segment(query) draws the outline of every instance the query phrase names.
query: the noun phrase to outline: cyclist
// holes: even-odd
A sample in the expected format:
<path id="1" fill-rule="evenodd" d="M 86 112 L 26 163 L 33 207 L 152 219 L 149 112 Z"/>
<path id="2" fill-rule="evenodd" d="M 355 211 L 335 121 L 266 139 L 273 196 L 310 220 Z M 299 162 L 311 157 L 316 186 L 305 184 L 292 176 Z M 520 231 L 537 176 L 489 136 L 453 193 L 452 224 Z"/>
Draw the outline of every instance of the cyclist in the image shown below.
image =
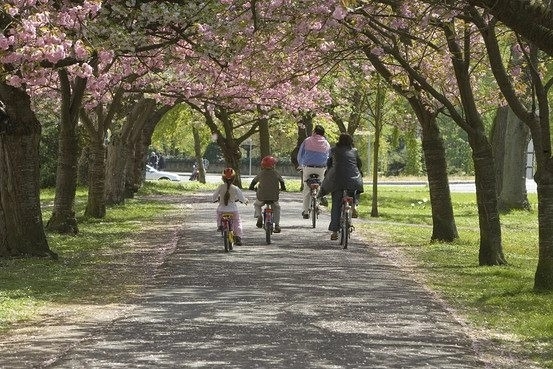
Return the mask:
<path id="1" fill-rule="evenodd" d="M 265 156 L 261 162 L 261 170 L 250 184 L 249 189 L 254 190 L 256 185 L 258 186 L 256 195 L 257 199 L 254 203 L 254 207 L 255 211 L 254 215 L 257 219 L 256 227 L 263 228 L 263 220 L 261 210 L 262 206 L 268 201 L 272 201 L 273 217 L 275 226 L 274 229 L 274 233 L 280 233 L 281 229 L 279 224 L 280 218 L 279 190 L 286 191 L 285 183 L 282 177 L 275 169 L 277 159 L 272 156 Z"/>
<path id="2" fill-rule="evenodd" d="M 330 145 L 324 136 L 326 130 L 320 125 L 316 125 L 311 136 L 305 139 L 300 146 L 297 156 L 297 160 L 302 172 L 302 181 L 304 182 L 309 179 L 311 174 L 317 174 L 322 181 L 324 177 L 329 156 Z M 309 219 L 310 190 L 308 186 L 303 185 L 303 207 L 302 215 L 304 219 Z"/>
<path id="3" fill-rule="evenodd" d="M 245 204 L 249 204 L 243 193 L 236 185 L 232 184 L 236 175 L 235 170 L 229 167 L 223 170 L 222 175 L 222 179 L 224 183 L 218 186 L 217 190 L 213 194 L 213 202 L 219 202 L 216 213 L 217 215 L 217 222 L 218 230 L 221 231 L 221 217 L 223 213 L 232 213 L 233 215 L 232 225 L 235 236 L 235 245 L 242 246 L 242 236 L 243 236 L 241 219 L 236 202 L 239 201 Z"/>
<path id="4" fill-rule="evenodd" d="M 354 146 L 352 137 L 346 133 L 342 133 L 339 138 L 335 147 L 331 149 L 328 164 L 328 171 L 323 181 L 319 195 L 322 196 L 327 193 L 331 193 L 332 197 L 331 219 L 328 230 L 332 231 L 331 240 L 336 240 L 338 235 L 340 216 L 340 212 L 343 190 L 347 190 L 356 196 L 354 202 L 357 203 L 359 194 L 363 192 L 363 175 L 361 171 L 362 164 L 357 150 Z M 357 217 L 357 211 L 354 204 L 352 213 L 352 217 Z"/>

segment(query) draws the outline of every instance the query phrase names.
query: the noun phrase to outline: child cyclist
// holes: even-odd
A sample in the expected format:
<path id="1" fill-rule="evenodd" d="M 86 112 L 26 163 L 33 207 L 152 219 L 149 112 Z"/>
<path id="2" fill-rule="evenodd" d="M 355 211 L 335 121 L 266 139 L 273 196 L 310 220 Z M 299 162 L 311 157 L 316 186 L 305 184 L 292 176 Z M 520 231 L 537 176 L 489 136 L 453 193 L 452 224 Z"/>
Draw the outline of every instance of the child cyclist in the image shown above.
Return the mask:
<path id="1" fill-rule="evenodd" d="M 217 224 L 219 231 L 221 228 L 221 217 L 223 213 L 232 213 L 233 215 L 232 225 L 235 236 L 235 245 L 242 246 L 242 225 L 236 202 L 239 201 L 247 205 L 248 202 L 243 193 L 238 187 L 232 184 L 236 175 L 235 171 L 231 168 L 225 168 L 222 174 L 223 183 L 219 185 L 213 196 L 213 202 L 219 202 L 216 213 L 217 213 Z"/>
<path id="2" fill-rule="evenodd" d="M 263 221 L 261 213 L 261 207 L 268 201 L 272 201 L 273 216 L 274 224 L 275 224 L 274 231 L 276 233 L 282 232 L 279 224 L 280 218 L 279 190 L 286 191 L 285 183 L 280 174 L 275 169 L 277 159 L 272 156 L 265 156 L 261 162 L 261 170 L 250 184 L 249 189 L 254 190 L 255 186 L 258 185 L 256 197 L 257 199 L 254 203 L 255 214 L 254 215 L 257 219 L 256 226 L 261 229 L 263 225 Z"/>

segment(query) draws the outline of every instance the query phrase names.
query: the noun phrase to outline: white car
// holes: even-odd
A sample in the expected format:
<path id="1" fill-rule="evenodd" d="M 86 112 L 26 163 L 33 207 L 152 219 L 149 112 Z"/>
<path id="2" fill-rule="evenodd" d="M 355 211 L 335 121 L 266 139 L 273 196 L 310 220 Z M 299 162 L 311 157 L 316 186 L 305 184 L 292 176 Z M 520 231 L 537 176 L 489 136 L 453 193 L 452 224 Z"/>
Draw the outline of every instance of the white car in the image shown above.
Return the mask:
<path id="1" fill-rule="evenodd" d="M 149 165 L 146 165 L 146 177 L 145 175 L 146 180 L 164 180 L 179 181 L 182 179 L 181 178 L 178 174 L 169 172 L 161 171 L 160 171 Z"/>

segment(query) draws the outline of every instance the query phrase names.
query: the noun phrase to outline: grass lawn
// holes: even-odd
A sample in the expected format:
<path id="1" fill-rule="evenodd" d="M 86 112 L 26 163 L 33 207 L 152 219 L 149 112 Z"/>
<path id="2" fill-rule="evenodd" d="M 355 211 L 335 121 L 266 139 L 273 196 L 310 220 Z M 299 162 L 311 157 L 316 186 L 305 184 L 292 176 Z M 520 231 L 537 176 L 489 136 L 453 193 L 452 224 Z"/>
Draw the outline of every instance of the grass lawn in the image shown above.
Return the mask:
<path id="1" fill-rule="evenodd" d="M 399 245 L 416 263 L 417 270 L 432 288 L 474 326 L 488 329 L 497 340 L 520 348 L 545 367 L 553 369 L 553 294 L 539 294 L 532 291 L 533 280 L 538 254 L 536 195 L 531 193 L 528 198 L 534 207 L 533 211 L 515 211 L 501 215 L 504 253 L 509 264 L 505 266 L 478 267 L 479 235 L 475 194 L 451 193 L 460 239 L 450 244 L 429 242 L 431 234 L 431 214 L 428 188 L 379 185 L 379 218 L 370 218 L 370 186 L 366 191 L 359 209 L 361 217 L 369 220 L 366 230 L 389 242 Z M 109 209 L 104 219 L 79 219 L 80 234 L 76 237 L 47 234 L 51 249 L 60 254 L 60 260 L 40 259 L 0 259 L 0 332 L 19 322 L 32 321 L 41 309 L 78 302 L 117 302 L 132 294 L 140 284 L 131 268 L 120 268 L 132 244 L 129 240 L 154 219 L 160 219 L 176 209 L 153 196 L 146 199 L 130 199 L 123 205 Z M 164 182 L 147 184 L 140 190 L 140 195 L 175 195 L 199 189 L 214 189 L 217 185 L 186 181 L 179 184 Z M 50 190 L 42 193 L 44 220 L 49 220 L 54 193 Z M 79 190 L 76 201 L 76 214 L 83 214 L 87 192 Z M 289 191 L 299 191 L 299 180 L 289 180 L 286 185 Z"/>
<path id="2" fill-rule="evenodd" d="M 533 207 L 532 211 L 512 211 L 501 215 L 503 248 L 508 266 L 478 267 L 479 235 L 475 193 L 451 193 L 459 239 L 453 243 L 429 243 L 432 223 L 428 189 L 423 187 L 407 187 L 381 185 L 378 192 L 379 218 L 370 218 L 371 201 L 369 187 L 360 207 L 361 216 L 371 220 L 369 227 L 372 231 L 386 236 L 391 242 L 398 243 L 417 263 L 417 268 L 431 287 L 436 291 L 469 321 L 476 326 L 489 329 L 498 340 L 504 340 L 513 347 L 521 347 L 530 354 L 531 358 L 547 368 L 553 368 L 553 294 L 536 293 L 532 290 L 538 255 L 538 239 L 537 198 L 535 194 L 529 194 L 529 199 Z"/>

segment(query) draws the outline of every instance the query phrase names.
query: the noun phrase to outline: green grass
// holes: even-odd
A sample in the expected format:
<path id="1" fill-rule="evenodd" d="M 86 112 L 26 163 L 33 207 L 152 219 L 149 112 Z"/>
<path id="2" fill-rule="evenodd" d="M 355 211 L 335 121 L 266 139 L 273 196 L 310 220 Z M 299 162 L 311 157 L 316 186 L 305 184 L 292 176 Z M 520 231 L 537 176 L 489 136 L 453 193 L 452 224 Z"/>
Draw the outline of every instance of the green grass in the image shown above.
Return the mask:
<path id="1" fill-rule="evenodd" d="M 475 194 L 469 193 L 451 193 L 459 239 L 452 243 L 430 243 L 431 230 L 431 213 L 428 188 L 401 188 L 394 186 L 379 186 L 378 199 L 380 218 L 372 218 L 368 228 L 401 245 L 418 263 L 418 268 L 431 287 L 441 295 L 476 326 L 489 329 L 500 337 L 510 337 L 511 342 L 524 348 L 532 358 L 548 368 L 553 368 L 553 294 L 541 294 L 533 291 L 533 282 L 538 256 L 538 226 L 536 206 L 537 199 L 535 194 L 529 194 L 529 200 L 535 206 L 533 211 L 513 211 L 501 215 L 503 250 L 509 265 L 504 266 L 484 267 L 478 266 L 479 233 Z M 364 195 L 360 209 L 362 215 L 369 218 L 371 209 L 370 196 Z"/>
<path id="2" fill-rule="evenodd" d="M 76 196 L 75 207 L 79 222 L 79 236 L 47 234 L 49 245 L 52 250 L 59 254 L 59 261 L 43 258 L 15 259 L 0 259 L 0 331 L 7 329 L 15 322 L 21 322 L 35 318 L 41 308 L 58 304 L 91 303 L 98 301 L 105 303 L 119 301 L 134 292 L 139 284 L 130 266 L 125 265 L 127 256 L 132 253 L 131 237 L 149 225 L 152 220 L 163 216 L 172 210 L 171 206 L 155 200 L 133 199 L 127 200 L 125 204 L 108 209 L 106 217 L 102 219 L 86 219 L 82 216 L 86 203 L 87 189 L 79 188 Z M 215 185 L 203 185 L 197 182 L 174 183 L 161 181 L 157 183 L 147 181 L 141 189 L 138 195 L 162 195 L 183 194 L 183 192 L 215 188 Z M 54 197 L 54 190 L 48 189 L 41 192 L 41 200 L 43 204 L 43 221 L 49 220 Z"/>

